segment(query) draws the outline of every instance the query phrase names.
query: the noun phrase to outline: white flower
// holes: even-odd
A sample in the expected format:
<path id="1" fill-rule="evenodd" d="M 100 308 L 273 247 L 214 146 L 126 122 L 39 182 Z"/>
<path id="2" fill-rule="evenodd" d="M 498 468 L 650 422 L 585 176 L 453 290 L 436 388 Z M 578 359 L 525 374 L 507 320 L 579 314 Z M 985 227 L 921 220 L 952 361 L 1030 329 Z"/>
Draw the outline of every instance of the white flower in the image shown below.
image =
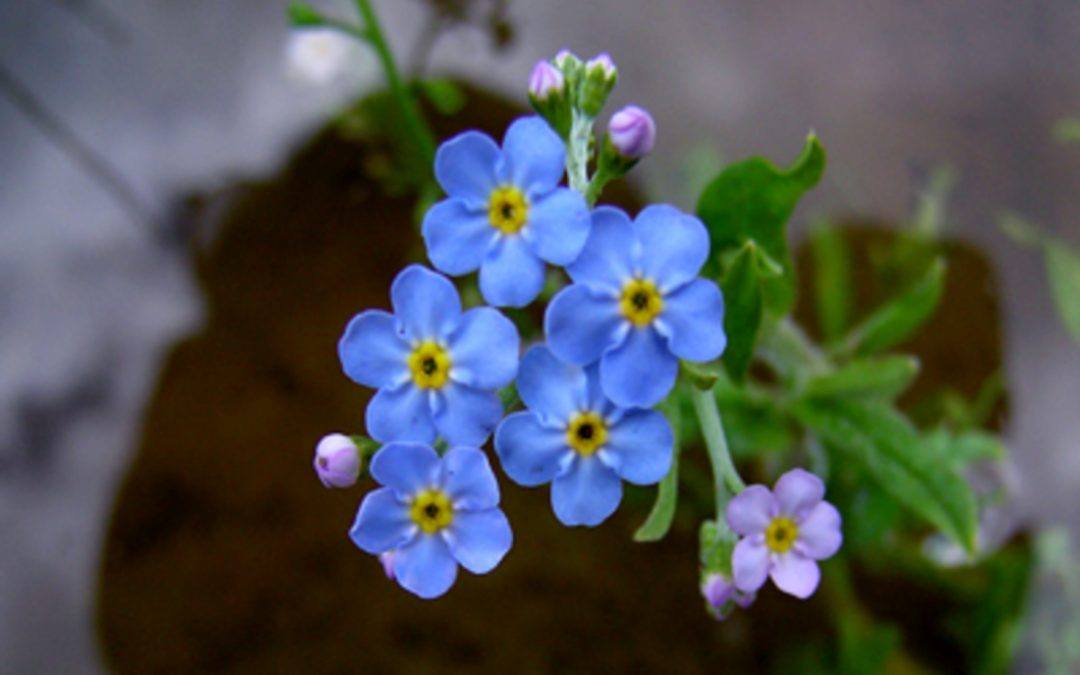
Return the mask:
<path id="1" fill-rule="evenodd" d="M 327 28 L 305 28 L 292 31 L 287 47 L 287 68 L 290 76 L 314 84 L 325 85 L 339 77 L 344 71 L 355 46 L 350 38 L 336 30 Z"/>

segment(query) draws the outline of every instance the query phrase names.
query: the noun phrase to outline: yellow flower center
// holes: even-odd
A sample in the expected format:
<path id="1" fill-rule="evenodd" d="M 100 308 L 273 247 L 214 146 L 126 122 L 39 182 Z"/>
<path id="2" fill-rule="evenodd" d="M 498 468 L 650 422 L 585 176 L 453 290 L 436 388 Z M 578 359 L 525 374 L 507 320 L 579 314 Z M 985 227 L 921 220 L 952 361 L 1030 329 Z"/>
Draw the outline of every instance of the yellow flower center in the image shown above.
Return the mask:
<path id="1" fill-rule="evenodd" d="M 795 523 L 790 519 L 786 517 L 778 517 L 773 519 L 767 528 L 765 534 L 765 542 L 768 549 L 772 552 L 781 554 L 787 552 L 794 544 L 798 535 L 798 529 Z"/>
<path id="2" fill-rule="evenodd" d="M 623 286 L 620 302 L 620 309 L 623 316 L 636 326 L 642 327 L 650 324 L 653 320 L 663 309 L 663 300 L 655 284 L 650 279 L 633 278 Z"/>
<path id="3" fill-rule="evenodd" d="M 573 450 L 583 456 L 590 456 L 606 443 L 607 431 L 603 418 L 595 412 L 588 411 L 579 413 L 572 418 L 566 432 L 567 443 Z"/>
<path id="4" fill-rule="evenodd" d="M 510 185 L 504 185 L 493 190 L 490 194 L 488 208 L 489 221 L 491 226 L 506 234 L 515 234 L 523 228 L 527 221 L 529 206 L 525 196 L 517 187 Z"/>
<path id="5" fill-rule="evenodd" d="M 415 385 L 422 389 L 437 389 L 446 384 L 451 365 L 450 356 L 444 348 L 435 342 L 428 340 L 419 344 L 408 357 L 408 365 Z"/>
<path id="6" fill-rule="evenodd" d="M 439 489 L 428 489 L 417 493 L 410 508 L 410 517 L 420 528 L 425 533 L 432 534 L 448 526 L 453 521 L 453 507 L 447 495 Z"/>

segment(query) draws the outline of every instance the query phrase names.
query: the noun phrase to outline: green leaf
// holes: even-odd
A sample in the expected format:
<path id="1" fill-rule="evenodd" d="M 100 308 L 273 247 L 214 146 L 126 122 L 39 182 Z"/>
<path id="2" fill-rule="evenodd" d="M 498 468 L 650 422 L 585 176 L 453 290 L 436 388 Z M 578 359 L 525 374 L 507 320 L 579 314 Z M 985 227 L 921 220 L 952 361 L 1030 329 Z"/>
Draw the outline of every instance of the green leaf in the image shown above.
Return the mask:
<path id="1" fill-rule="evenodd" d="M 826 154 L 816 136 L 811 132 L 800 156 L 790 168 L 782 170 L 764 158 L 755 157 L 730 165 L 706 187 L 698 201 L 697 212 L 708 228 L 711 241 L 711 261 L 715 262 L 725 250 L 741 247 L 748 239 L 757 242 L 771 259 L 780 263 L 784 270 L 783 277 L 768 281 L 764 287 L 765 306 L 777 316 L 786 313 L 794 303 L 794 283 L 793 266 L 787 243 L 785 225 L 800 197 L 820 180 L 826 161 Z"/>
<path id="2" fill-rule="evenodd" d="M 882 357 L 871 357 L 854 359 L 833 372 L 813 377 L 806 382 L 804 396 L 817 398 L 834 397 L 846 397 L 857 398 L 870 397 L 886 399 L 892 399 L 907 389 L 919 371 L 919 362 L 916 357 L 904 355 L 890 355 Z"/>
<path id="3" fill-rule="evenodd" d="M 1050 240 L 1045 243 L 1045 264 L 1055 306 L 1062 322 L 1075 342 L 1080 344 L 1080 255 L 1061 241 Z"/>
<path id="4" fill-rule="evenodd" d="M 759 267 L 756 244 L 751 240 L 745 243 L 733 260 L 721 284 L 725 303 L 724 328 L 728 343 L 722 357 L 722 361 L 729 375 L 736 381 L 741 381 L 749 367 L 762 320 L 762 284 L 759 274 Z"/>
<path id="5" fill-rule="evenodd" d="M 924 438 L 928 451 L 938 458 L 941 463 L 949 465 L 959 470 L 971 462 L 988 459 L 997 460 L 1005 457 L 1005 449 L 1000 439 L 995 435 L 979 430 L 973 430 L 955 434 L 944 428 L 938 428 L 926 434 Z"/>
<path id="6" fill-rule="evenodd" d="M 323 17 L 312 7 L 308 4 L 303 2 L 294 1 L 289 4 L 287 10 L 287 16 L 289 21 L 292 25 L 297 27 L 306 26 L 315 26 L 322 25 L 325 21 Z"/>
<path id="7" fill-rule="evenodd" d="M 898 296 L 876 310 L 849 333 L 841 352 L 867 355 L 882 351 L 902 342 L 914 333 L 934 312 L 942 295 L 945 265 L 939 257 L 916 283 Z"/>
<path id="8" fill-rule="evenodd" d="M 794 414 L 819 436 L 831 450 L 859 466 L 891 497 L 953 539 L 971 554 L 975 548 L 977 523 L 977 509 L 975 496 L 971 488 L 953 467 L 942 463 L 905 418 L 887 404 L 839 399 L 806 399 L 795 405 Z"/>
<path id="9" fill-rule="evenodd" d="M 849 325 L 851 310 L 853 302 L 852 297 L 851 262 L 848 248 L 839 229 L 828 223 L 821 223 L 811 234 L 810 243 L 815 273 L 815 301 L 818 319 L 822 335 L 826 343 L 832 343 L 840 338 Z"/>
<path id="10" fill-rule="evenodd" d="M 464 90 L 452 80 L 440 78 L 438 79 L 428 79 L 417 82 L 418 87 L 424 96 L 438 113 L 447 116 L 455 114 L 463 108 L 466 102 L 466 96 Z"/>
<path id="11" fill-rule="evenodd" d="M 900 634 L 896 626 L 873 623 L 849 611 L 841 614 L 839 622 L 839 665 L 838 672 L 845 675 L 860 675 L 886 672 L 886 665 L 900 644 Z"/>
<path id="12" fill-rule="evenodd" d="M 652 542 L 661 540 L 668 532 L 673 521 L 677 505 L 679 474 L 679 458 L 681 447 L 680 439 L 681 433 L 681 414 L 677 399 L 664 406 L 664 410 L 675 435 L 674 441 L 671 467 L 658 486 L 656 500 L 646 520 L 634 533 L 633 539 L 638 542 Z"/>

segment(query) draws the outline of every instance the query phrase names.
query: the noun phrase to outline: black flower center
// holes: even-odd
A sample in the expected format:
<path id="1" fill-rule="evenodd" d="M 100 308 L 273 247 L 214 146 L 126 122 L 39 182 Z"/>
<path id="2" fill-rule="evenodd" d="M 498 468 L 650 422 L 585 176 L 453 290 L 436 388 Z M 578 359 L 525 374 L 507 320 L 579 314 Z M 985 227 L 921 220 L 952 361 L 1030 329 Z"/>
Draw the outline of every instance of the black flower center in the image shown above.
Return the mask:
<path id="1" fill-rule="evenodd" d="M 421 364 L 421 368 L 422 372 L 426 375 L 431 375 L 437 370 L 438 366 L 436 360 L 432 357 L 427 357 L 422 360 Z"/>
<path id="2" fill-rule="evenodd" d="M 436 519 L 439 514 L 440 510 L 439 506 L 434 503 L 425 504 L 424 509 L 424 515 L 431 519 Z"/>
<path id="3" fill-rule="evenodd" d="M 576 432 L 579 439 L 586 440 L 590 440 L 594 437 L 595 433 L 593 425 L 588 423 L 579 425 Z"/>
<path id="4" fill-rule="evenodd" d="M 648 307 L 650 300 L 649 295 L 643 291 L 637 291 L 632 295 L 631 300 L 632 305 L 638 310 L 643 310 Z"/>

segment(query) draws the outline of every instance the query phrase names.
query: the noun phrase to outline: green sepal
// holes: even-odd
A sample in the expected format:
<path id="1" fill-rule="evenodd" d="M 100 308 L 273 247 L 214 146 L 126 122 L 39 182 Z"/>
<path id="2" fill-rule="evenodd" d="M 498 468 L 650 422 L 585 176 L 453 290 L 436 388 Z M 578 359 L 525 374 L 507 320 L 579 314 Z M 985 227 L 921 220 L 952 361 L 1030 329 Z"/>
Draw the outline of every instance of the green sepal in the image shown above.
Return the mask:
<path id="1" fill-rule="evenodd" d="M 577 101 L 578 106 L 588 117 L 595 117 L 600 113 L 617 81 L 617 72 L 610 75 L 606 73 L 603 67 L 595 66 L 591 68 L 583 69 Z"/>
<path id="2" fill-rule="evenodd" d="M 771 259 L 779 263 L 785 273 L 780 277 L 768 280 L 763 287 L 764 306 L 772 314 L 779 316 L 787 313 L 794 304 L 795 284 L 792 259 L 787 244 L 785 225 L 801 196 L 820 181 L 826 162 L 826 153 L 816 136 L 810 133 L 800 157 L 787 169 L 780 169 L 764 158 L 755 157 L 728 166 L 706 187 L 698 201 L 697 212 L 708 228 L 711 240 L 710 271 L 715 273 L 719 258 L 725 251 L 736 249 L 749 240 L 755 241 Z"/>
<path id="3" fill-rule="evenodd" d="M 702 521 L 699 531 L 699 559 L 703 576 L 710 573 L 720 573 L 728 578 L 732 578 L 732 565 L 731 560 L 737 538 L 727 525 L 713 520 Z"/>

